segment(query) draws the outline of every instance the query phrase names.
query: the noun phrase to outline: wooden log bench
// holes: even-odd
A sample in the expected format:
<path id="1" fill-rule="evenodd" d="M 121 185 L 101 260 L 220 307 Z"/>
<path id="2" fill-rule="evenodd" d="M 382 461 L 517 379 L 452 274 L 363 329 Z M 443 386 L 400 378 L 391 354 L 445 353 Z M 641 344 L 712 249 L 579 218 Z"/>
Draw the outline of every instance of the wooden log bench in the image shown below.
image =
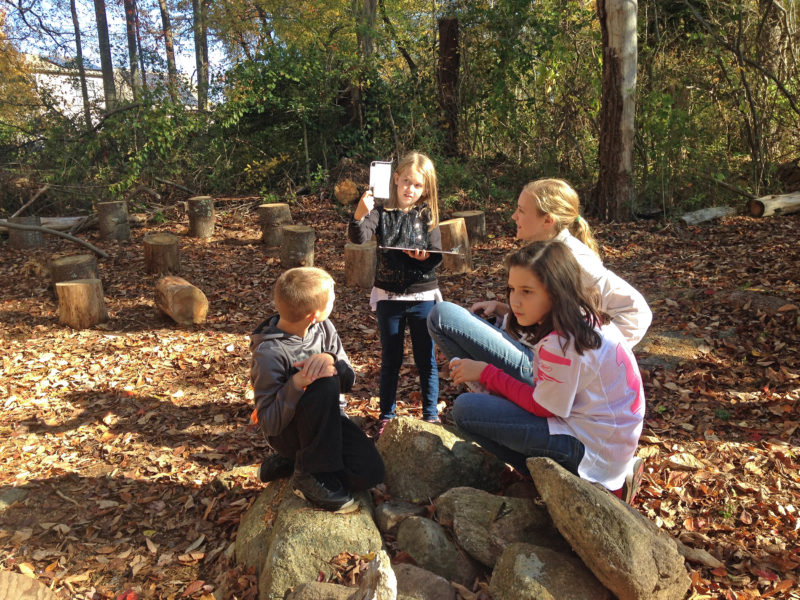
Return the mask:
<path id="1" fill-rule="evenodd" d="M 174 275 L 168 275 L 158 280 L 156 287 L 156 297 L 155 302 L 158 309 L 179 324 L 183 325 L 203 323 L 206 319 L 209 305 L 207 298 L 201 290 L 184 279 Z"/>

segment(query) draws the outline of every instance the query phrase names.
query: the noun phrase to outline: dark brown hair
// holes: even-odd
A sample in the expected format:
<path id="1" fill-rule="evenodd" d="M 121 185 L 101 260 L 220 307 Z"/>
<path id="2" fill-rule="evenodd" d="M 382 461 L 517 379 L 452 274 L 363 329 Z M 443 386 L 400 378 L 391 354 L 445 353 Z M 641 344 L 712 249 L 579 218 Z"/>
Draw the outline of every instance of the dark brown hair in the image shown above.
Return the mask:
<path id="1" fill-rule="evenodd" d="M 508 255 L 505 260 L 506 269 L 510 271 L 511 267 L 520 267 L 528 269 L 537 277 L 547 291 L 552 304 L 552 310 L 542 323 L 529 326 L 521 326 L 512 312 L 508 314 L 507 333 L 518 340 L 525 334 L 532 336 L 534 344 L 554 331 L 566 338 L 573 340 L 576 352 L 581 355 L 585 350 L 599 348 L 602 340 L 593 327 L 607 321 L 607 316 L 600 312 L 597 295 L 584 288 L 581 279 L 581 269 L 570 249 L 562 242 L 550 240 L 532 243 Z M 562 349 L 566 351 L 566 342 Z"/>

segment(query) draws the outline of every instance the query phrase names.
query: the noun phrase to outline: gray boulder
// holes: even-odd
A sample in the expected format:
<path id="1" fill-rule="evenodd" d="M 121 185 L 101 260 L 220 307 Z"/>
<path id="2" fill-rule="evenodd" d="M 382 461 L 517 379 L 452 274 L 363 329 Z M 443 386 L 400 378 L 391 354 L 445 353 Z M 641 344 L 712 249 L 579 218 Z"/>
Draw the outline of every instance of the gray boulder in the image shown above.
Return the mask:
<path id="1" fill-rule="evenodd" d="M 409 564 L 397 564 L 394 569 L 397 580 L 397 600 L 456 600 L 455 590 L 447 580 L 425 569 Z"/>
<path id="2" fill-rule="evenodd" d="M 424 506 L 396 500 L 390 500 L 380 504 L 375 510 L 375 517 L 379 530 L 383 533 L 394 533 L 401 522 L 406 518 L 410 516 L 427 516 L 429 510 Z"/>
<path id="3" fill-rule="evenodd" d="M 492 573 L 489 590 L 494 600 L 611 600 L 611 594 L 574 554 L 558 552 L 538 546 L 521 543 L 516 543 L 508 546 L 498 560 Z"/>
<path id="4" fill-rule="evenodd" d="M 505 468 L 504 463 L 471 441 L 447 427 L 406 417 L 398 417 L 389 421 L 377 443 L 377 447 L 384 461 L 386 469 L 386 486 L 394 498 L 416 503 L 427 502 L 451 488 L 464 485 L 489 491 L 500 490 L 500 476 Z"/>
<path id="5" fill-rule="evenodd" d="M 285 598 L 285 600 L 348 600 L 355 589 L 337 584 L 322 582 L 311 582 L 298 585 Z"/>
<path id="6" fill-rule="evenodd" d="M 590 483 L 575 476 L 547 458 L 529 458 L 526 463 L 555 525 L 574 550 L 597 578 L 621 600 L 681 600 L 691 585 L 683 559 L 677 550 L 675 541 L 634 510 L 614 496 Z"/>
<path id="7" fill-rule="evenodd" d="M 347 587 L 342 585 L 320 582 L 303 583 L 286 596 L 286 600 L 397 600 L 397 582 L 387 554 L 381 550 L 375 556 L 361 576 L 358 588 Z"/>
<path id="8" fill-rule="evenodd" d="M 445 578 L 469 587 L 471 586 L 478 571 L 478 567 L 469 556 L 459 549 L 448 537 L 443 527 L 432 520 L 420 517 L 409 517 L 400 524 L 397 535 L 397 546 L 408 553 L 419 566 Z"/>
<path id="9" fill-rule="evenodd" d="M 566 542 L 554 527 L 545 507 L 527 499 L 499 496 L 484 491 L 466 487 L 456 487 L 442 494 L 436 501 L 436 515 L 440 524 L 451 529 L 459 546 L 475 559 L 489 567 L 493 567 L 500 555 L 507 546 L 515 542 L 526 542 L 558 549 L 568 549 Z"/>

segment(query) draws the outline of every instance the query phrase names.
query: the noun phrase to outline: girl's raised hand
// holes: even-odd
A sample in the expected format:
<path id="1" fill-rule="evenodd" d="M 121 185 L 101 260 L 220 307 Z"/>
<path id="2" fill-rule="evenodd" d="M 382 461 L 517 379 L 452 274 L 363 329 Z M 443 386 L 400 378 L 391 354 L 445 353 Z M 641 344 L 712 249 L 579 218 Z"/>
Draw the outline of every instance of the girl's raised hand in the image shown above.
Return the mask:
<path id="1" fill-rule="evenodd" d="M 509 308 L 506 304 L 492 300 L 488 301 L 475 302 L 470 308 L 470 311 L 482 317 L 503 316 L 508 313 Z"/>
<path id="2" fill-rule="evenodd" d="M 362 219 L 374 209 L 375 205 L 375 200 L 371 190 L 367 189 L 362 196 L 358 204 L 353 218 L 358 222 Z"/>
<path id="3" fill-rule="evenodd" d="M 420 261 L 425 260 L 431 255 L 427 250 L 421 249 L 415 249 L 413 250 L 408 250 L 404 251 L 407 255 Z"/>
<path id="4" fill-rule="evenodd" d="M 481 373 L 489 364 L 482 361 L 477 361 L 470 359 L 462 359 L 456 358 L 450 361 L 450 369 L 451 377 L 454 383 L 459 384 L 471 381 L 479 381 Z"/>

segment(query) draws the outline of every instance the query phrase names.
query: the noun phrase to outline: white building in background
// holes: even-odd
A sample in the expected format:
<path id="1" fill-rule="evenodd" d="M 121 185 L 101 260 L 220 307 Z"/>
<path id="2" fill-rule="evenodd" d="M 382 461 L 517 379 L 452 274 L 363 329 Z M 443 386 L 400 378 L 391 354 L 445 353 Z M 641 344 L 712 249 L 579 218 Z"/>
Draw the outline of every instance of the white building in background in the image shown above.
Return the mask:
<path id="1" fill-rule="evenodd" d="M 83 116 L 83 103 L 79 72 L 75 65 L 63 60 L 31 55 L 25 55 L 40 96 L 44 101 L 70 119 Z M 101 69 L 88 65 L 84 68 L 88 94 L 93 113 L 105 111 L 105 101 Z M 114 69 L 114 76 L 117 100 L 124 103 L 132 102 L 133 96 L 129 70 Z M 197 107 L 196 89 L 191 85 L 191 81 L 183 74 L 178 73 L 178 97 L 185 106 Z M 167 73 L 145 73 L 147 88 L 151 90 L 158 86 L 162 89 L 161 95 L 166 96 Z"/>

